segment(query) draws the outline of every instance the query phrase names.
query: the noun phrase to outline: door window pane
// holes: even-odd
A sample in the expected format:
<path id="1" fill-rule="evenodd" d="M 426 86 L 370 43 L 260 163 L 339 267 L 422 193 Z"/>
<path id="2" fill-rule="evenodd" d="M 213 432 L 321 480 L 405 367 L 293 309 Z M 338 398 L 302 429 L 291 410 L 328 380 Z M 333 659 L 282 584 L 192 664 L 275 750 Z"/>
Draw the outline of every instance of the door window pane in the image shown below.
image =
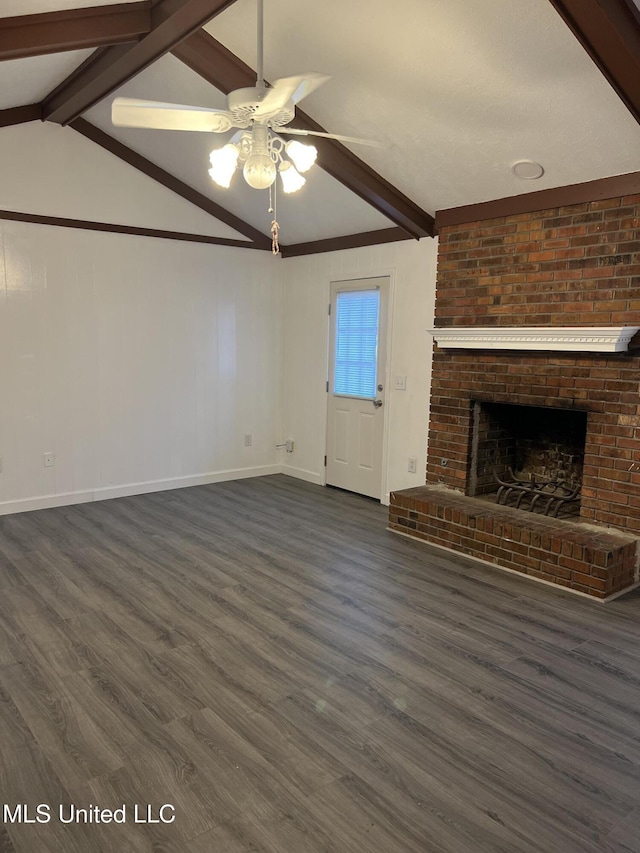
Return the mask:
<path id="1" fill-rule="evenodd" d="M 374 398 L 376 393 L 377 375 L 377 357 L 380 291 L 376 289 L 338 292 L 336 300 L 335 363 L 333 383 L 333 393 L 347 396 Z"/>

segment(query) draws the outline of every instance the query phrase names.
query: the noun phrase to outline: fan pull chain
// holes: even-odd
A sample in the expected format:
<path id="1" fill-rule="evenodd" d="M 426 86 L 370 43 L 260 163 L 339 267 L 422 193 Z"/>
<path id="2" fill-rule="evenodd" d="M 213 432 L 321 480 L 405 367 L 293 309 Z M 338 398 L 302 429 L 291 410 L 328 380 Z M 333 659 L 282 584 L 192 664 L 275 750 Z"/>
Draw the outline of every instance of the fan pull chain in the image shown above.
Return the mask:
<path id="1" fill-rule="evenodd" d="M 274 184 L 269 187 L 269 207 L 268 212 L 273 213 L 274 217 L 271 224 L 272 246 L 272 254 L 277 255 L 280 251 L 278 239 L 279 235 L 279 224 L 277 221 L 277 184 Z"/>

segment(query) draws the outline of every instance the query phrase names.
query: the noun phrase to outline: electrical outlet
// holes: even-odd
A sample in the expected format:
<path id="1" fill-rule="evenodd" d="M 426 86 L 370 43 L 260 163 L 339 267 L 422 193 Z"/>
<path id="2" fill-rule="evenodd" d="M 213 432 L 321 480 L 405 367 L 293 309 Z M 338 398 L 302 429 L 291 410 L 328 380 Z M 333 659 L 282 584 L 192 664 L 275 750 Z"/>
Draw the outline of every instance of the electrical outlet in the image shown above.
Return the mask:
<path id="1" fill-rule="evenodd" d="M 250 434 L 245 434 L 244 437 L 244 447 L 248 447 L 252 446 L 252 435 Z"/>
<path id="2" fill-rule="evenodd" d="M 44 467 L 53 467 L 55 462 L 55 454 L 51 452 L 44 452 L 43 457 Z"/>
<path id="3" fill-rule="evenodd" d="M 417 471 L 417 462 L 416 458 L 409 458 L 408 463 L 408 472 L 411 473 L 416 473 Z"/>
<path id="4" fill-rule="evenodd" d="M 286 442 L 286 452 L 288 453 L 292 453 L 294 449 L 294 445 L 295 443 L 293 439 L 287 439 Z"/>

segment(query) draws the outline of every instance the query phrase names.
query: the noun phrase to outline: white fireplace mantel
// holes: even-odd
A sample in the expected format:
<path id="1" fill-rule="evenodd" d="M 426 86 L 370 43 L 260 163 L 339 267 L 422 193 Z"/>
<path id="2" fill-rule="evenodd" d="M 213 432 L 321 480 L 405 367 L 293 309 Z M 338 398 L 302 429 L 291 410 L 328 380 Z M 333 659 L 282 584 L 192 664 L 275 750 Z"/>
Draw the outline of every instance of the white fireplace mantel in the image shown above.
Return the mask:
<path id="1" fill-rule="evenodd" d="M 604 327 L 456 327 L 434 328 L 428 330 L 435 340 L 439 348 L 472 349 L 485 349 L 574 352 L 612 353 L 626 351 L 631 340 L 640 328 L 627 326 L 608 326 Z"/>

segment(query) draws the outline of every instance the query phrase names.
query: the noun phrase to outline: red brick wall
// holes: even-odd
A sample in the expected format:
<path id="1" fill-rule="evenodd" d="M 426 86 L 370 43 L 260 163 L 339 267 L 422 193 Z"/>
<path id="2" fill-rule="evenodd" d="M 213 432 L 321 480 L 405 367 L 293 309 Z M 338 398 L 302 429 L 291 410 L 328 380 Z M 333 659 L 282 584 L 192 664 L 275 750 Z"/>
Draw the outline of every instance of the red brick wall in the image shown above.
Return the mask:
<path id="1" fill-rule="evenodd" d="M 619 325 L 640 326 L 640 194 L 445 228 L 440 233 L 436 301 L 436 326 L 578 326 Z M 474 399 L 539 406 L 574 407 L 588 412 L 581 519 L 640 533 L 640 358 L 626 354 L 604 355 L 438 350 L 434 353 L 427 475 L 427 484 L 443 483 L 467 493 L 470 473 L 471 406 Z"/>

